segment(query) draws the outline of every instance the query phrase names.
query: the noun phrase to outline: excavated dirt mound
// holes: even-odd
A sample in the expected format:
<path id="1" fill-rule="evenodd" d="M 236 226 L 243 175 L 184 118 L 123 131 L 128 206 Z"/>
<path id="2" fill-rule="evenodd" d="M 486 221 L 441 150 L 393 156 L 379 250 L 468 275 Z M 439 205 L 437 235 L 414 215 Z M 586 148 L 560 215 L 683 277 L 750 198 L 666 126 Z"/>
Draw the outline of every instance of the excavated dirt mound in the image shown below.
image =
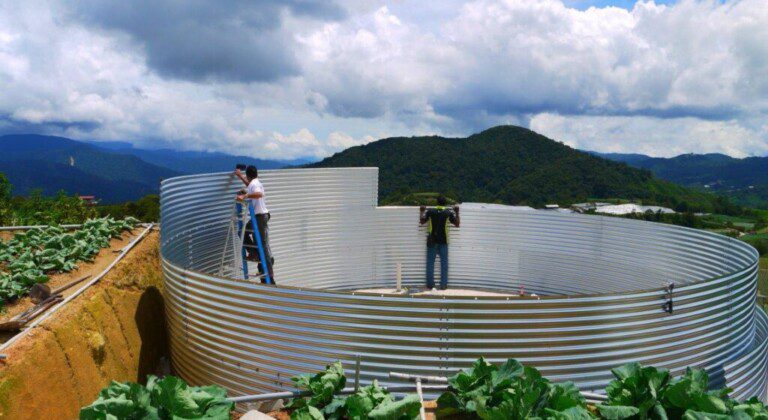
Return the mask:
<path id="1" fill-rule="evenodd" d="M 98 283 L 87 290 L 5 351 L 7 359 L 3 365 L 0 361 L 0 418 L 19 419 L 29 418 L 48 419 L 77 418 L 80 407 L 90 404 L 96 397 L 99 390 L 108 384 L 110 380 L 143 382 L 147 374 L 154 373 L 161 358 L 167 355 L 167 343 L 162 292 L 162 277 L 159 260 L 159 234 L 153 231 L 146 237 Z"/>

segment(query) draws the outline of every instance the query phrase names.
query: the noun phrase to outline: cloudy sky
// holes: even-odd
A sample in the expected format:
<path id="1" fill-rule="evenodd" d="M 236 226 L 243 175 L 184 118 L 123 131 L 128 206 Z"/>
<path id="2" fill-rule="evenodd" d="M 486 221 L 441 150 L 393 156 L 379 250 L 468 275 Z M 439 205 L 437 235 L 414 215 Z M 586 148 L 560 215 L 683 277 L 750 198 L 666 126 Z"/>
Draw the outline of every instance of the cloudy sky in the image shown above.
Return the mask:
<path id="1" fill-rule="evenodd" d="M 768 0 L 719 1 L 525 0 L 422 1 L 321 0 L 167 0 L 0 0 L 0 134 L 30 132 L 63 135 L 78 139 L 130 141 L 138 146 L 221 151 L 267 158 L 323 157 L 353 145 L 388 136 L 434 134 L 461 137 L 501 123 L 522 125 L 578 148 L 610 152 L 638 152 L 658 156 L 719 151 L 735 156 L 768 155 Z"/>

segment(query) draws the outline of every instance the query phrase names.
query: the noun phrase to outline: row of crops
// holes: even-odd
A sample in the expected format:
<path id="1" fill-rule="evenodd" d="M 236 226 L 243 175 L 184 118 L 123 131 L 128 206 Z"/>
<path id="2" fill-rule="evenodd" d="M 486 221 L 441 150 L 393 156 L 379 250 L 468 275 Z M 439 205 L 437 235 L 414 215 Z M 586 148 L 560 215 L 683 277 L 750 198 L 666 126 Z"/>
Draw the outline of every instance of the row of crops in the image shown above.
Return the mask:
<path id="1" fill-rule="evenodd" d="M 102 248 L 108 247 L 112 238 L 119 238 L 123 232 L 130 230 L 138 223 L 138 219 L 130 218 L 119 220 L 108 217 L 87 220 L 78 231 L 68 231 L 56 226 L 31 229 L 25 232 L 18 233 L 11 239 L 7 241 L 0 240 L 0 305 L 25 295 L 34 284 L 47 282 L 51 273 L 72 271 L 80 262 L 91 262 Z"/>
<path id="2" fill-rule="evenodd" d="M 768 408 L 756 398 L 739 402 L 728 396 L 729 389 L 710 390 L 708 374 L 703 370 L 688 368 L 680 377 L 672 377 L 667 369 L 631 363 L 612 369 L 614 378 L 605 389 L 606 401 L 589 405 L 573 382 L 552 383 L 536 369 L 511 359 L 500 365 L 492 364 L 480 357 L 473 366 L 449 378 L 447 388 L 436 401 L 435 418 L 440 419 L 507 420 L 537 419 L 542 420 L 589 420 L 594 419 L 617 420 L 731 420 L 768 419 Z M 171 376 L 160 380 L 150 377 L 146 388 L 138 384 L 114 382 L 100 393 L 98 399 L 80 411 L 80 420 L 120 418 L 141 419 L 210 419 L 229 420 L 233 404 L 226 399 L 226 391 L 218 386 L 190 387 L 182 380 Z M 296 376 L 292 379 L 298 389 L 306 391 L 309 395 L 292 399 L 285 407 L 282 418 L 290 415 L 291 420 L 416 420 L 420 418 L 421 398 L 412 394 L 398 399 L 375 381 L 370 385 L 361 387 L 351 394 L 342 395 L 347 379 L 341 363 L 336 361 L 321 372 Z"/>

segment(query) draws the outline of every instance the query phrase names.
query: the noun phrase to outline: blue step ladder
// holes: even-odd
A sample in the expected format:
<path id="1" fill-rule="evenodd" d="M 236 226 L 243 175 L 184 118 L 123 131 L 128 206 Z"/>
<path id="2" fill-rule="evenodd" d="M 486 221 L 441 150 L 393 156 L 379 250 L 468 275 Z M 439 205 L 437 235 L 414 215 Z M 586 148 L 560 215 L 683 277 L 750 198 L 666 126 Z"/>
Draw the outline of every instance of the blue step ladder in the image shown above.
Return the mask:
<path id="1" fill-rule="evenodd" d="M 244 280 L 259 279 L 264 279 L 266 284 L 274 284 L 269 274 L 269 265 L 271 265 L 271 261 L 266 261 L 266 256 L 261 236 L 258 231 L 258 225 L 254 209 L 251 203 L 247 203 L 248 211 L 246 215 L 244 212 L 244 203 L 240 201 L 236 201 L 233 215 L 225 244 L 220 274 L 224 274 L 224 267 L 229 240 L 231 237 L 233 246 L 234 256 L 233 260 L 236 267 L 240 261 L 243 278 Z M 243 244 L 246 233 L 247 220 L 250 220 L 254 229 L 253 234 L 256 240 L 260 263 L 264 274 L 250 275 L 246 258 L 247 254 Z"/>
<path id="2" fill-rule="evenodd" d="M 263 274 L 259 276 L 264 276 L 266 284 L 274 284 L 269 274 L 269 269 L 272 261 L 267 261 L 261 236 L 259 233 L 257 221 L 253 204 L 249 202 L 248 205 L 248 209 L 250 218 L 254 232 L 254 237 L 255 237 L 259 254 L 259 258 L 263 272 Z M 247 265 L 244 261 L 244 265 L 247 269 Z M 242 252 L 245 252 L 244 248 Z"/>

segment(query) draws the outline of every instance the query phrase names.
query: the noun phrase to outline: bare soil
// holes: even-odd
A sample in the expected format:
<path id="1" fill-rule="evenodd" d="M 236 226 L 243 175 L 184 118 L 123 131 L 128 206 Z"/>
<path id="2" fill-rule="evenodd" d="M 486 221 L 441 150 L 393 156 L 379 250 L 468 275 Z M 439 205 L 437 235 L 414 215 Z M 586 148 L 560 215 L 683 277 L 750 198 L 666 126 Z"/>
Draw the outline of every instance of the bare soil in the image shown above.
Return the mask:
<path id="1" fill-rule="evenodd" d="M 159 254 L 159 236 L 156 231 L 149 234 L 119 263 L 101 280 L 4 351 L 7 355 L 6 363 L 0 363 L 0 419 L 60 419 L 77 418 L 80 407 L 90 404 L 97 396 L 98 392 L 112 380 L 144 383 L 148 373 L 158 373 L 159 361 L 167 355 L 167 347 Z M 91 267 L 97 274 L 117 255 L 106 248 Z M 130 239 L 127 234 L 121 243 L 127 244 Z M 111 249 L 122 248 L 119 244 Z"/>
<path id="2" fill-rule="evenodd" d="M 88 279 L 62 292 L 62 296 L 66 297 L 74 293 L 88 281 L 92 278 L 100 273 L 117 258 L 119 252 L 144 230 L 144 228 L 138 227 L 131 231 L 123 233 L 120 239 L 111 239 L 109 248 L 102 249 L 96 256 L 93 262 L 81 262 L 76 269 L 67 273 L 49 273 L 50 280 L 46 283 L 52 290 L 88 275 L 92 276 Z M 13 302 L 5 303 L 0 313 L 0 322 L 5 321 L 22 312 L 34 306 L 30 298 L 27 296 Z M 0 332 L 0 343 L 5 342 L 16 333 L 10 332 Z"/>

